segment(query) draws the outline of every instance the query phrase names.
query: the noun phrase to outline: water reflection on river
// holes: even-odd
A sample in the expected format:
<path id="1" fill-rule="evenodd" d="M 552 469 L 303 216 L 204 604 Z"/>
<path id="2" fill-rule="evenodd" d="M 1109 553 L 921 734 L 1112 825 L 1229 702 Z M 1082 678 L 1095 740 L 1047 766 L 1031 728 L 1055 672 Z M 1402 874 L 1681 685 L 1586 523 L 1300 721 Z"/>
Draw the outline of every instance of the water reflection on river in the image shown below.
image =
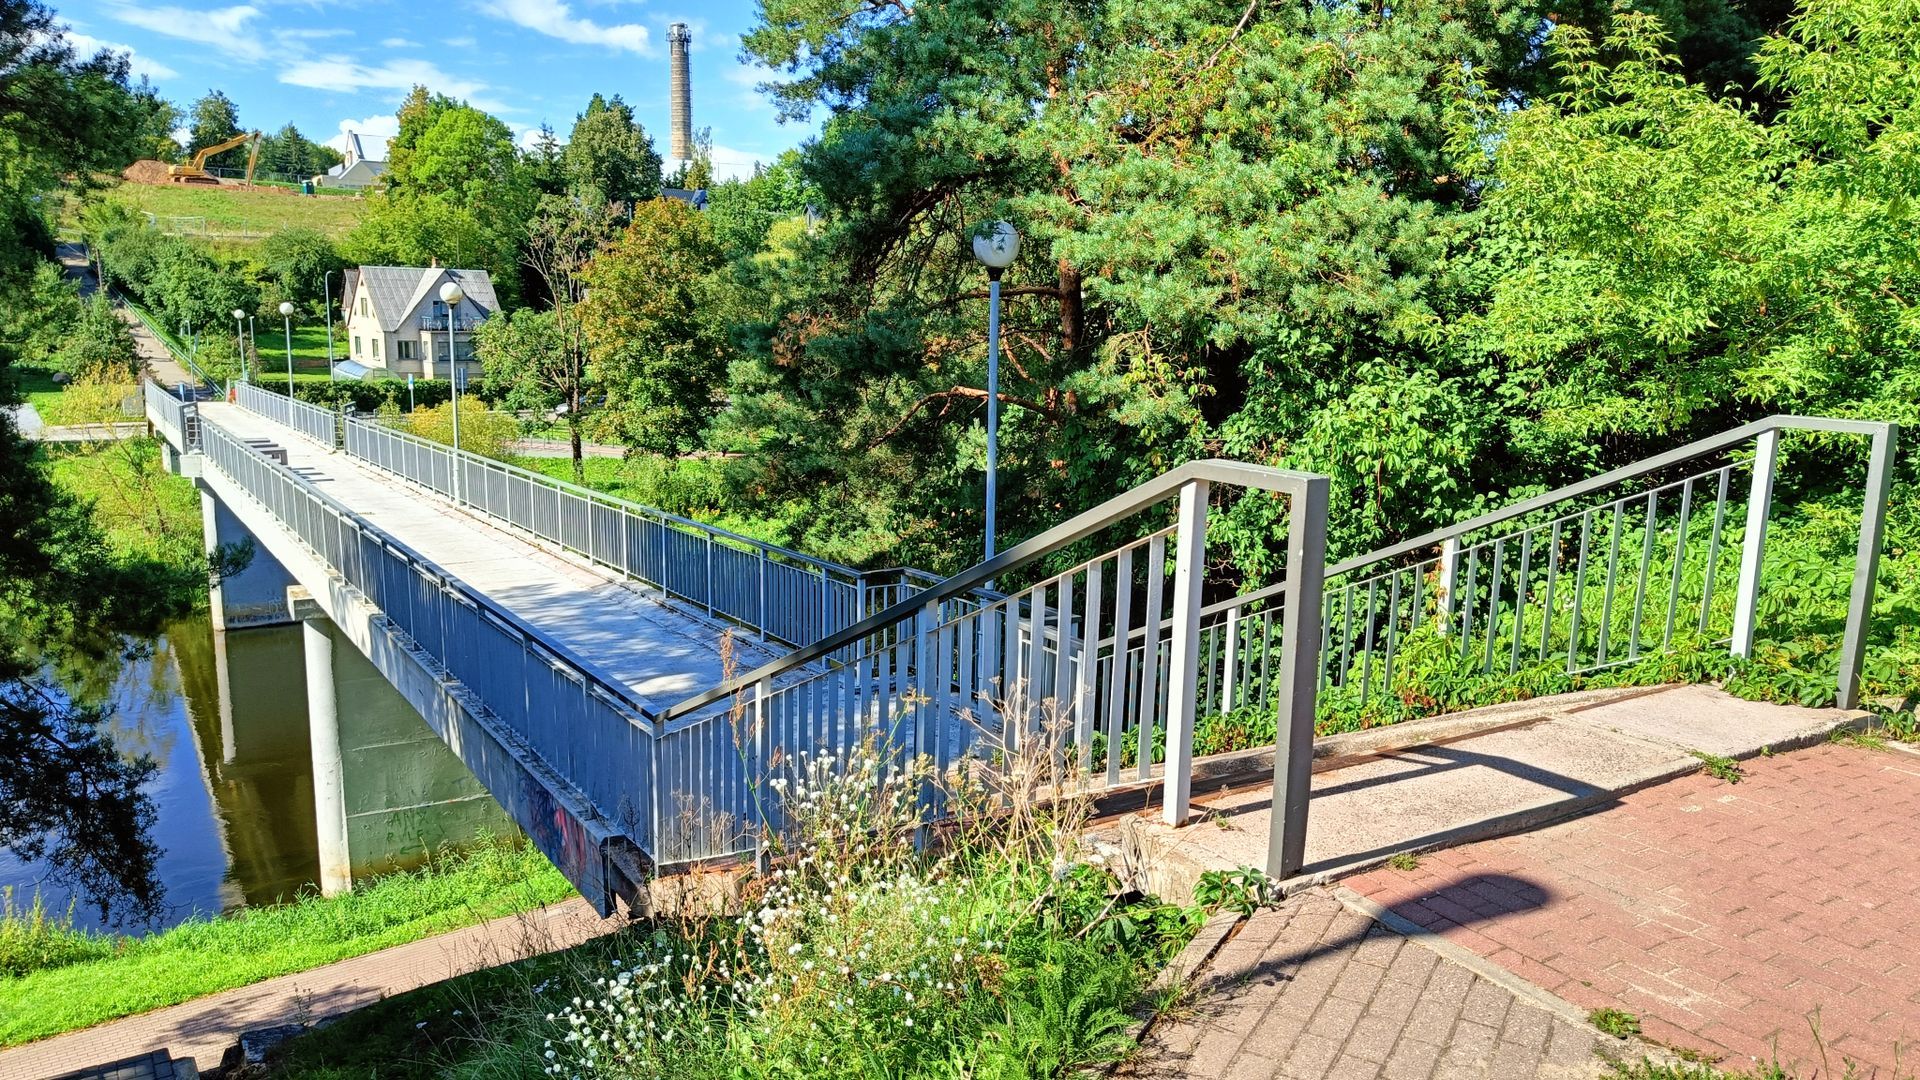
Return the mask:
<path id="1" fill-rule="evenodd" d="M 318 863 L 301 627 L 294 625 L 216 633 L 204 613 L 171 626 L 144 656 L 61 674 L 74 697 L 112 705 L 108 728 L 123 753 L 149 755 L 160 767 L 147 788 L 158 808 L 153 840 L 164 851 L 156 869 L 165 888 L 163 924 L 292 897 L 316 879 Z M 348 746 L 348 796 L 363 812 L 350 825 L 355 878 L 420 862 L 429 846 L 458 839 L 478 828 L 504 830 L 505 821 L 454 757 L 356 652 L 337 641 L 335 654 L 349 653 L 336 678 L 347 735 L 357 722 L 362 776 L 355 777 L 355 750 Z M 0 883 L 28 896 L 38 887 L 49 908 L 63 912 L 72 900 L 77 924 L 97 927 L 98 914 L 88 901 L 45 879 L 45 868 L 0 851 Z"/>

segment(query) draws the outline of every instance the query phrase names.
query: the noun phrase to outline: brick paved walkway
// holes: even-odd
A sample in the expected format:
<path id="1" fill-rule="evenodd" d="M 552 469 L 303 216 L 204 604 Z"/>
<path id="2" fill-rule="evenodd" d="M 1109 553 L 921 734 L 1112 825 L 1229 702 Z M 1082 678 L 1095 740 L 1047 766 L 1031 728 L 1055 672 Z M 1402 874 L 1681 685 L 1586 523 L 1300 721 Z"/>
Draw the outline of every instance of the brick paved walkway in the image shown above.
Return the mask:
<path id="1" fill-rule="evenodd" d="M 193 1060 L 202 1071 L 219 1065 L 223 1053 L 245 1031 L 290 1023 L 303 1023 L 337 1015 L 399 993 L 468 972 L 574 945 L 616 928 L 620 920 L 601 920 L 584 900 L 575 898 L 560 904 L 221 993 L 0 1052 L 0 1080 L 36 1080 L 161 1049 L 170 1049 L 174 1058 Z"/>
<path id="2" fill-rule="evenodd" d="M 1121 1075 L 1144 1078 L 1190 1077 L 1211 1080 L 1317 1080 L 1321 1077 L 1455 1080 L 1459 1078 L 1588 1078 L 1600 1073 L 1594 1032 L 1566 1021 L 1346 908 L 1325 890 L 1309 890 L 1250 917 L 1197 976 L 1192 1010 L 1163 1017 L 1150 1028 L 1140 1053 Z"/>
<path id="3" fill-rule="evenodd" d="M 1851 1059 L 1861 1076 L 1894 1077 L 1897 1043 L 1902 1080 L 1920 1065 L 1920 755 L 1825 745 L 1747 762 L 1737 785 L 1696 775 L 1626 796 L 1611 808 L 1540 830 L 1426 855 L 1409 873 L 1382 868 L 1346 883 L 1393 911 L 1584 1008 L 1613 1007 L 1637 1014 L 1649 1039 L 1718 1056 L 1729 1069 L 1775 1059 L 1804 1077 L 1840 1077 Z M 1824 1063 L 1808 1020 L 1815 1014 L 1828 1052 Z"/>

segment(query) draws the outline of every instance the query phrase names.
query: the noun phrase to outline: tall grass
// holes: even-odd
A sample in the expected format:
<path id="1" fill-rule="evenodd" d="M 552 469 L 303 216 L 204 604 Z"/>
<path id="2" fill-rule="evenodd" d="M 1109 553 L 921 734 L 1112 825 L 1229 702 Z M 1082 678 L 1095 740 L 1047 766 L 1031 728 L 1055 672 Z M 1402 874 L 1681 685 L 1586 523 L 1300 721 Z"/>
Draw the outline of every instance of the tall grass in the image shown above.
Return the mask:
<path id="1" fill-rule="evenodd" d="M 36 890 L 30 905 L 22 907 L 16 903 L 16 890 L 10 886 L 0 889 L 0 977 L 15 977 L 36 971 L 110 956 L 114 950 L 112 939 L 74 927 L 74 906 L 71 902 L 64 913 L 48 913 L 41 895 Z"/>
<path id="2" fill-rule="evenodd" d="M 562 956 L 543 958 L 386 1002 L 286 1046 L 271 1075 L 287 1080 L 561 1077 L 610 1080 L 832 1076 L 1033 1080 L 1074 1075 L 1117 1059 L 1130 1047 L 1126 1011 L 1140 996 L 1148 975 L 1189 938 L 1204 914 L 1130 893 L 1082 848 L 1087 802 L 1042 794 L 1077 790 L 1058 711 L 1044 706 L 1045 721 L 1021 742 L 940 776 L 928 765 L 877 752 L 878 735 L 852 753 L 786 757 L 780 782 L 763 793 L 774 810 L 764 832 L 770 867 L 742 883 L 742 913 L 724 915 L 694 890 L 656 890 L 657 921 Z M 919 801 L 937 790 L 957 816 L 931 840 L 919 829 Z M 1003 729 L 998 719 L 982 724 L 984 739 Z M 1003 712 L 1025 716 L 1024 702 L 1008 702 Z"/>
<path id="3" fill-rule="evenodd" d="M 228 917 L 196 919 L 148 937 L 121 937 L 86 933 L 33 908 L 16 913 L 10 904 L 0 927 L 0 954 L 13 962 L 0 964 L 0 1046 L 22 1043 L 412 941 L 563 900 L 572 888 L 537 850 L 522 844 L 493 839 L 462 853 L 442 856 L 421 869 L 378 877 L 335 899 L 310 894 L 280 906 L 246 909 Z"/>

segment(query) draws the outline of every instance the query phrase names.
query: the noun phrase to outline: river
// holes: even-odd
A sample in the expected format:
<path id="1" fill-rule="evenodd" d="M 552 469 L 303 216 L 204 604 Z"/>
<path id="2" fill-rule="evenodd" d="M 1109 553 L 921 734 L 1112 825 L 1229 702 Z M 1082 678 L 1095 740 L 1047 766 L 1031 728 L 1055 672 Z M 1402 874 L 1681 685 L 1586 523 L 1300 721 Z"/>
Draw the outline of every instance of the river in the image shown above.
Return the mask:
<path id="1" fill-rule="evenodd" d="M 147 754 L 159 767 L 146 786 L 158 810 L 151 837 L 163 851 L 156 869 L 166 894 L 159 926 L 293 897 L 317 880 L 318 863 L 301 628 L 297 624 L 217 633 L 205 613 L 176 623 L 128 659 L 64 676 L 74 698 L 110 705 L 109 731 L 122 754 Z M 466 769 L 391 686 L 346 641 L 336 638 L 336 696 L 339 700 L 353 874 L 357 878 L 419 864 L 433 850 L 485 833 L 508 834 L 513 827 Z M 50 911 L 65 912 L 71 903 L 76 925 L 99 928 L 99 914 L 87 899 L 48 879 L 47 868 L 0 850 L 0 887 L 13 886 L 17 906 L 38 890 Z"/>

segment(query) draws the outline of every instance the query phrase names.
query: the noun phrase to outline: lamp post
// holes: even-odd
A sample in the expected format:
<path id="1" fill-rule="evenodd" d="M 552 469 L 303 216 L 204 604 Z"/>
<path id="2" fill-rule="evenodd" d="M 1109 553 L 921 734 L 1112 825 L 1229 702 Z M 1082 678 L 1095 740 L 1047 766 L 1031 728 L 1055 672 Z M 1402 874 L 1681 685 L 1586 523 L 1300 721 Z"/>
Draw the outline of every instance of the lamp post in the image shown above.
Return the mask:
<path id="1" fill-rule="evenodd" d="M 457 504 L 460 498 L 458 478 L 460 470 L 457 455 L 459 448 L 459 432 L 458 403 L 461 387 L 460 371 L 455 353 L 454 338 L 455 312 L 464 295 L 458 284 L 449 280 L 439 289 L 439 295 L 447 309 L 447 341 L 452 408 L 451 419 L 453 443 L 456 454 L 453 472 L 453 497 Z"/>
<path id="2" fill-rule="evenodd" d="M 242 367 L 242 382 L 247 381 L 248 368 L 246 354 L 245 325 L 246 312 L 242 309 L 236 308 L 232 313 L 236 320 L 236 340 Z"/>
<path id="3" fill-rule="evenodd" d="M 334 346 L 332 320 L 332 311 L 330 293 L 330 278 L 334 271 L 328 270 L 323 275 L 323 299 L 324 317 L 326 321 L 329 377 L 331 382 L 335 377 L 334 368 Z"/>
<path id="4" fill-rule="evenodd" d="M 1006 221 L 996 221 L 982 234 L 974 235 L 972 243 L 974 255 L 987 269 L 990 282 L 989 289 L 986 494 L 985 519 L 985 559 L 992 560 L 996 549 L 996 524 L 999 397 L 1000 282 L 1004 270 L 1013 263 L 1019 248 L 1019 233 Z"/>
<path id="5" fill-rule="evenodd" d="M 291 333 L 290 328 L 291 316 L 295 309 L 294 305 L 289 301 L 283 301 L 278 309 L 283 316 L 284 326 L 288 381 L 287 386 L 287 393 L 290 403 L 294 398 L 294 376 L 293 361 L 291 349 Z"/>

